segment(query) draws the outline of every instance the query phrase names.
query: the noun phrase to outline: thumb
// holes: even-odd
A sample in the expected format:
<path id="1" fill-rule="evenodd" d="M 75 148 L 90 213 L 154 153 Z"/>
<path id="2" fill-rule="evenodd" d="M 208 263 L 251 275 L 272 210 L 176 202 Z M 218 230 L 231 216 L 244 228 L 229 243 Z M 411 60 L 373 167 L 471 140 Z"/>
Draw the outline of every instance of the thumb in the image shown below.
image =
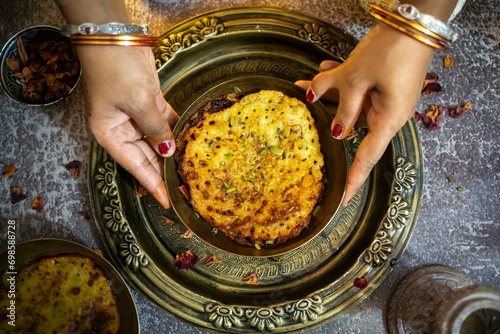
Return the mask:
<path id="1" fill-rule="evenodd" d="M 148 117 L 138 117 L 134 119 L 135 121 L 146 137 L 146 140 L 157 153 L 163 157 L 170 157 L 175 151 L 175 139 L 169 122 L 174 125 L 178 118 L 178 116 L 169 104 L 165 100 L 161 92 L 158 92 L 155 98 L 148 104 L 146 104 L 146 112 L 142 113 Z M 151 112 L 151 110 L 155 110 L 155 112 Z"/>

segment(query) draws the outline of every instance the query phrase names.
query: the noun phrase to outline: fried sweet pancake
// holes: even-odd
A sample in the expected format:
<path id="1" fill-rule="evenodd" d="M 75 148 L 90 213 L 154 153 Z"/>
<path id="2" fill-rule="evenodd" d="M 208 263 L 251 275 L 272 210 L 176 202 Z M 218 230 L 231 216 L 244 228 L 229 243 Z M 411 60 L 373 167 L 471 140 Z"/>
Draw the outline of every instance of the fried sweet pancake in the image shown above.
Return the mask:
<path id="1" fill-rule="evenodd" d="M 276 245 L 298 236 L 310 221 L 314 207 L 321 196 L 324 187 L 323 176 L 324 160 L 313 118 L 303 102 L 277 91 L 264 90 L 250 95 L 231 93 L 208 102 L 187 121 L 177 139 L 176 161 L 178 165 L 178 172 L 187 188 L 188 198 L 195 211 L 216 229 L 242 245 Z"/>
<path id="2" fill-rule="evenodd" d="M 15 312 L 16 319 L 15 327 L 8 323 L 11 319 L 7 317 L 6 311 L 11 299 L 6 290 L 0 289 L 0 332 L 7 333 L 119 333 L 120 320 L 116 298 L 111 289 L 111 284 L 100 267 L 92 259 L 74 254 L 53 257 L 41 258 L 21 269 L 16 277 Z"/>

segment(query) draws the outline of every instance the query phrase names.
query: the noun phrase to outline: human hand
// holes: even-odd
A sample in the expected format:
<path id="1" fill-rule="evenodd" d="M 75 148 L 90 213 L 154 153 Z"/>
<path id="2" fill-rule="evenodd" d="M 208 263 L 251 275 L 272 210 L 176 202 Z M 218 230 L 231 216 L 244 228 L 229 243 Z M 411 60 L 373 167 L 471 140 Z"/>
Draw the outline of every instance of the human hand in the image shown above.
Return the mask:
<path id="1" fill-rule="evenodd" d="M 359 146 L 348 176 L 345 195 L 341 205 L 346 206 L 357 191 L 361 187 L 395 135 L 414 113 L 420 95 L 423 82 L 435 50 L 383 24 L 379 24 L 370 31 L 359 43 L 351 53 L 348 59 L 342 64 L 332 61 L 323 61 L 320 66 L 320 73 L 314 77 L 312 81 L 298 81 L 297 84 L 307 90 L 307 101 L 314 102 L 320 98 L 339 103 L 331 127 L 333 138 L 343 139 L 350 133 L 354 126 L 367 126 L 367 134 Z"/>
<path id="2" fill-rule="evenodd" d="M 158 156 L 167 157 L 175 152 L 175 141 L 171 128 L 178 119 L 178 115 L 165 100 L 162 94 L 156 70 L 154 56 L 149 47 L 107 46 L 81 45 L 77 47 L 78 53 L 82 68 L 83 81 L 85 85 L 85 93 L 88 130 L 98 142 L 116 161 L 136 178 L 156 199 L 164 208 L 169 208 L 170 204 L 163 178 L 163 168 Z"/>

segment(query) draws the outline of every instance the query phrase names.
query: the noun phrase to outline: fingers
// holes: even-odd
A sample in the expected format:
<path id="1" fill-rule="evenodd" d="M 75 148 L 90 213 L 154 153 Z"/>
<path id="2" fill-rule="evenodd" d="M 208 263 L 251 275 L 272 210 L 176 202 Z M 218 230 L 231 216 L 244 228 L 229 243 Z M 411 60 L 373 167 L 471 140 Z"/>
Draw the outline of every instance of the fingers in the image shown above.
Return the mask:
<path id="1" fill-rule="evenodd" d="M 341 206 L 347 206 L 351 200 L 367 179 L 373 168 L 378 162 L 384 153 L 392 138 L 392 136 L 386 132 L 381 132 L 377 133 L 368 133 L 359 146 L 352 165 L 348 175 L 345 194 Z"/>
<path id="2" fill-rule="evenodd" d="M 126 142 L 119 145 L 114 144 L 108 145 L 104 142 L 103 147 L 115 160 L 119 164 L 135 177 L 137 180 L 166 210 L 171 207 L 163 177 L 163 169 L 156 153 L 145 141 L 140 140 L 135 142 Z"/>

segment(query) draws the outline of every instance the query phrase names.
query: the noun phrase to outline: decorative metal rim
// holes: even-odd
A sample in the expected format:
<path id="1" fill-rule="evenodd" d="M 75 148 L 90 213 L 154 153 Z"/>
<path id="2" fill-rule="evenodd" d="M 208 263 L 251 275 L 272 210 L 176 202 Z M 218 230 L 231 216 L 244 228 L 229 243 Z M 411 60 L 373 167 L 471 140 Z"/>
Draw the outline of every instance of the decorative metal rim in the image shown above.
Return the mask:
<path id="1" fill-rule="evenodd" d="M 321 267 L 274 286 L 232 286 L 197 280 L 199 273 L 192 271 L 179 272 L 173 268 L 175 253 L 157 246 L 161 241 L 157 231 L 146 223 L 138 230 L 136 219 L 160 213 L 150 201 L 142 203 L 132 180 L 108 155 L 98 144 L 93 143 L 89 156 L 88 179 L 94 218 L 112 260 L 130 284 L 170 315 L 204 330 L 230 333 L 262 331 L 287 332 L 312 329 L 328 322 L 346 312 L 371 294 L 391 271 L 404 251 L 413 231 L 421 204 L 423 173 L 420 139 L 415 121 L 411 120 L 395 136 L 384 156 L 372 172 L 373 176 L 362 192 L 366 198 L 357 197 L 359 222 L 344 245 L 330 256 L 330 260 Z M 250 11 L 239 8 L 207 13 L 181 23 L 162 35 L 162 45 L 155 50 L 160 77 L 175 58 L 182 57 L 205 41 L 219 39 L 239 33 L 246 33 L 258 26 L 259 32 L 266 31 L 310 44 L 314 50 L 326 52 L 335 59 L 344 60 L 341 50 L 352 50 L 355 40 L 324 22 L 303 14 L 270 8 L 254 8 Z M 353 285 L 354 279 L 365 277 L 370 284 L 361 290 Z M 173 37 L 179 44 L 175 51 L 162 56 Z M 221 289 L 220 296 L 209 293 L 207 289 Z M 355 147 L 346 141 L 346 148 L 353 154 Z M 176 85 L 166 79 L 161 85 L 168 87 Z M 135 213 L 125 203 L 137 205 Z M 242 303 L 233 302 L 235 296 L 241 296 Z M 346 270 L 341 273 L 334 273 L 340 266 Z M 253 304 L 248 296 L 254 294 Z M 167 88 L 163 94 L 170 94 Z"/>

